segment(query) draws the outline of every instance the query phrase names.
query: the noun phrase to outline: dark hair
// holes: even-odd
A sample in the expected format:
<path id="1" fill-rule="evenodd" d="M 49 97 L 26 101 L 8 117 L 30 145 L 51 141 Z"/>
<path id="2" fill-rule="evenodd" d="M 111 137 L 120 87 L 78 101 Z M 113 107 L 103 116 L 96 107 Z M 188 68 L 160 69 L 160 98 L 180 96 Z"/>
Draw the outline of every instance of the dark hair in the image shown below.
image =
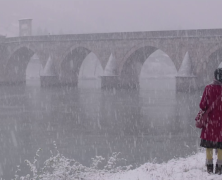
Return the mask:
<path id="1" fill-rule="evenodd" d="M 214 71 L 214 75 L 215 79 L 221 82 L 222 82 L 222 68 L 218 68 Z"/>

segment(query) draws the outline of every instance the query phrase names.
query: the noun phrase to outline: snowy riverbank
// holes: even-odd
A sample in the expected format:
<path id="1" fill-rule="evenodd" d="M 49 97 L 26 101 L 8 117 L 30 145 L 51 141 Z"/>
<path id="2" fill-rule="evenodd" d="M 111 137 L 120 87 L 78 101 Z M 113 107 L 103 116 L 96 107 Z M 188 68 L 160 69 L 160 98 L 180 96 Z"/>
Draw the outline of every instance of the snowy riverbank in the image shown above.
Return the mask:
<path id="1" fill-rule="evenodd" d="M 202 179 L 209 180 L 217 180 L 222 179 L 222 176 L 216 175 L 210 175 L 206 172 L 205 161 L 205 154 L 202 152 L 196 154 L 186 158 L 175 159 L 163 164 L 156 164 L 148 163 L 134 170 L 131 170 L 122 174 L 117 174 L 110 177 L 108 177 L 104 178 L 104 179 L 109 180 L 115 180 L 119 179 L 124 180 L 204 180 Z M 102 180 L 103 178 L 98 178 L 98 180 Z"/>
<path id="2" fill-rule="evenodd" d="M 101 157 L 97 157 L 94 159 L 91 167 L 85 167 L 78 163 L 72 160 L 66 158 L 58 152 L 58 154 L 48 159 L 45 163 L 45 165 L 42 170 L 38 172 L 37 168 L 35 166 L 36 160 L 32 163 L 28 162 L 29 165 L 34 176 L 18 177 L 15 179 L 19 180 L 23 179 L 24 180 L 64 180 L 62 179 L 71 180 L 75 180 L 79 179 L 84 180 L 204 180 L 202 179 L 209 180 L 221 180 L 222 176 L 211 174 L 213 175 L 209 175 L 206 171 L 205 162 L 205 153 L 201 152 L 198 153 L 185 158 L 174 159 L 162 164 L 147 163 L 133 170 L 129 170 L 128 167 L 115 167 L 116 163 L 118 160 L 117 153 L 108 160 L 106 165 L 103 170 L 97 169 L 99 164 L 106 159 Z"/>

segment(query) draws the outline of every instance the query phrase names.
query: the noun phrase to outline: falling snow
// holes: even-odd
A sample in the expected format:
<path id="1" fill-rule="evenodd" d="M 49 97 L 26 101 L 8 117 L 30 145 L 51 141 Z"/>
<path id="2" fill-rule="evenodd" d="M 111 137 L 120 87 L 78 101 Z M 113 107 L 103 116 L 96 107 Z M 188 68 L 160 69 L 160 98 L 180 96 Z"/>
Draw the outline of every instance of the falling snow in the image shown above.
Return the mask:
<path id="1" fill-rule="evenodd" d="M 218 67 L 222 68 L 221 28 L 221 3 L 184 1 L 171 3 L 167 1 L 159 2 L 153 0 L 145 1 L 136 0 L 122 1 L 116 1 L 108 0 L 103 2 L 85 1 L 49 1 L 16 2 L 0 0 L 0 25 L 0 159 L 0 179 L 31 180 L 71 180 L 75 179 L 82 180 L 194 180 L 220 180 L 220 176 L 207 173 L 205 162 L 205 149 L 200 149 L 200 130 L 196 128 L 194 119 L 197 114 L 204 87 L 214 79 L 213 72 Z M 214 164 L 217 158 L 214 154 Z"/>

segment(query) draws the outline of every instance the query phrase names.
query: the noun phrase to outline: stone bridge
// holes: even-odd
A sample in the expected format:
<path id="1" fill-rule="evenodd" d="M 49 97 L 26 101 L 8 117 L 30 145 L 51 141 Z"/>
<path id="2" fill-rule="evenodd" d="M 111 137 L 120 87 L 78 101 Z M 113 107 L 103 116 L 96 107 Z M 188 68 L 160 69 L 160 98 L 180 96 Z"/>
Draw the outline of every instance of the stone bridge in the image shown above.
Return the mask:
<path id="1" fill-rule="evenodd" d="M 219 65 L 222 60 L 222 29 L 209 29 L 207 30 L 190 30 L 168 31 L 138 32 L 109 33 L 87 34 L 60 35 L 28 36 L 13 37 L 9 38 L 0 36 L 0 84 L 16 84 L 25 82 L 26 69 L 31 57 L 35 54 L 40 58 L 41 64 L 45 67 L 50 56 L 51 61 L 50 65 L 54 70 L 54 80 L 48 77 L 48 84 L 52 80 L 54 84 L 63 85 L 78 85 L 78 75 L 82 62 L 91 51 L 96 55 L 105 71 L 105 75 L 102 77 L 102 87 L 134 88 L 139 87 L 139 75 L 141 70 L 141 66 L 150 55 L 157 50 L 161 50 L 169 56 L 174 64 L 178 72 L 176 79 L 176 85 L 178 90 L 191 89 L 202 87 L 213 80 L 213 72 Z"/>

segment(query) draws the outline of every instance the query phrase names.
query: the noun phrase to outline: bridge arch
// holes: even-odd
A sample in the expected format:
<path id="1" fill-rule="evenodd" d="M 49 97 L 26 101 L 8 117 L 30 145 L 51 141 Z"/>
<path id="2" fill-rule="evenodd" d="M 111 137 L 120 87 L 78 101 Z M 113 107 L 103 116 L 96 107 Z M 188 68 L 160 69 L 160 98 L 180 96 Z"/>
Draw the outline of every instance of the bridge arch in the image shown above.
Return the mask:
<path id="1" fill-rule="evenodd" d="M 10 56 L 7 61 L 4 72 L 5 74 L 7 84 L 8 83 L 17 83 L 15 84 L 21 83 L 25 83 L 26 81 L 26 69 L 31 58 L 35 53 L 35 51 L 31 48 L 28 46 L 22 45 L 18 47 L 17 47 Z"/>
<path id="2" fill-rule="evenodd" d="M 204 86 L 208 84 L 213 81 L 214 77 L 214 72 L 217 67 L 218 69 L 218 67 L 222 61 L 222 45 L 220 44 L 218 44 L 211 47 L 206 51 L 205 52 L 201 57 L 199 62 L 197 66 L 197 76 L 199 81 L 201 81 L 202 85 L 200 86 Z"/>
<path id="3" fill-rule="evenodd" d="M 151 45 L 150 43 L 146 44 L 143 43 L 138 46 L 136 46 L 129 51 L 125 56 L 122 61 L 123 63 L 120 69 L 120 73 L 119 71 L 120 76 L 121 84 L 123 87 L 136 88 L 139 86 L 139 78 L 143 64 L 148 59 L 150 55 L 154 53 L 155 51 L 160 50 L 170 58 L 173 63 L 175 67 L 175 69 L 177 69 L 175 63 L 171 57 L 171 51 L 169 54 L 166 52 L 170 52 L 168 50 L 164 48 L 160 48 L 157 46 Z"/>
<path id="4" fill-rule="evenodd" d="M 80 71 L 80 69 L 85 59 L 90 53 L 94 53 L 98 60 L 101 66 L 101 62 L 97 55 L 91 49 L 84 46 L 76 46 L 78 47 L 73 47 L 68 50 L 63 56 L 62 60 L 60 63 L 59 77 L 60 81 L 61 84 L 72 85 L 77 85 L 78 83 L 78 79 Z"/>

